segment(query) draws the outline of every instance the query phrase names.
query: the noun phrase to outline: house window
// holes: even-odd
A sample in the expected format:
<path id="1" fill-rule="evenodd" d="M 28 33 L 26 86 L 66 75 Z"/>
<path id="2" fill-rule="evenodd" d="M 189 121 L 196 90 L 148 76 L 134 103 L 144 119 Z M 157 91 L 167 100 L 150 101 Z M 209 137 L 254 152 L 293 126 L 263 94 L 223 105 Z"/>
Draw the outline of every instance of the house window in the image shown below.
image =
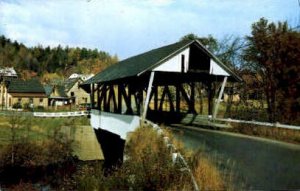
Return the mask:
<path id="1" fill-rule="evenodd" d="M 74 97 L 75 96 L 74 92 L 71 92 L 71 96 Z"/>
<path id="2" fill-rule="evenodd" d="M 23 98 L 18 98 L 18 102 L 21 103 L 22 99 Z"/>
<path id="3" fill-rule="evenodd" d="M 39 101 L 39 106 L 43 106 L 43 98 L 40 98 Z"/>
<path id="4" fill-rule="evenodd" d="M 32 108 L 33 108 L 33 98 L 29 98 L 29 107 Z"/>

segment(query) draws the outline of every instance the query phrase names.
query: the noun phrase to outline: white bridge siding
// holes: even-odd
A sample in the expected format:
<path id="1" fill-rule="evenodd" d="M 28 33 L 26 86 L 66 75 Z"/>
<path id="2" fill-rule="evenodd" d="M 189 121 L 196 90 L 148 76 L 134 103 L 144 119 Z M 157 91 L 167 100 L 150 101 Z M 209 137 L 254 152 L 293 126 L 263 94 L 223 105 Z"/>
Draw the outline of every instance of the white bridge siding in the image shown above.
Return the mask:
<path id="1" fill-rule="evenodd" d="M 188 68 L 188 66 L 190 50 L 191 49 L 187 48 L 186 49 L 180 52 L 176 55 L 170 59 L 165 62 L 154 69 L 152 70 L 154 71 L 171 72 L 181 72 L 182 69 L 181 62 L 182 57 L 180 56 L 184 55 L 184 72 L 187 72 Z"/>
<path id="2" fill-rule="evenodd" d="M 91 113 L 91 126 L 96 129 L 100 128 L 108 131 L 112 133 L 120 135 L 122 139 L 126 140 L 127 134 L 130 132 L 134 131 L 140 124 L 140 116 L 128 115 L 117 114 L 113 113 L 105 112 L 97 110 L 92 110 Z"/>
<path id="3" fill-rule="evenodd" d="M 186 73 L 188 70 L 189 66 L 190 48 L 187 48 L 185 49 L 174 56 L 160 65 L 153 69 L 153 71 L 170 72 L 182 72 L 182 56 L 184 56 L 184 72 Z M 214 60 L 210 58 L 209 69 L 210 67 L 209 74 L 213 75 L 230 76 L 226 71 L 217 64 Z"/>
<path id="4" fill-rule="evenodd" d="M 213 75 L 229 76 L 230 76 L 227 72 L 218 65 L 214 60 L 210 59 L 210 71 L 209 73 Z"/>

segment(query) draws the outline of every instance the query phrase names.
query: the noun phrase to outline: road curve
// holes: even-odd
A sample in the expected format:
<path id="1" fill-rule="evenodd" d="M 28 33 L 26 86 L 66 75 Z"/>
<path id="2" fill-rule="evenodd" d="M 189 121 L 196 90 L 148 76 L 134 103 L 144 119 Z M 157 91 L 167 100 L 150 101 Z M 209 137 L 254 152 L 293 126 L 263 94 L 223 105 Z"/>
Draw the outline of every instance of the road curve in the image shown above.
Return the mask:
<path id="1" fill-rule="evenodd" d="M 246 189 L 263 190 L 275 190 L 300 189 L 300 145 L 293 144 L 270 140 L 271 139 L 260 138 L 232 133 L 203 129 L 195 127 L 182 126 L 174 128 L 174 132 L 176 137 L 183 142 L 186 147 L 195 150 L 204 145 L 210 151 L 217 152 L 222 156 L 230 159 L 234 161 L 240 180 L 246 180 Z"/>

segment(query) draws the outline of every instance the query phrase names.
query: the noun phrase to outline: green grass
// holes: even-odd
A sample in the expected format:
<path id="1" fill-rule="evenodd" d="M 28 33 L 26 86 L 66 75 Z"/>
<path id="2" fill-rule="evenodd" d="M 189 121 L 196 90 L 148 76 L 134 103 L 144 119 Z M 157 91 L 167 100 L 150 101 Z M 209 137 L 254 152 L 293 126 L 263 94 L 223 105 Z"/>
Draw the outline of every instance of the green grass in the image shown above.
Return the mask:
<path id="1" fill-rule="evenodd" d="M 36 118 L 23 115 L 19 115 L 19 123 L 15 124 L 17 126 L 15 130 L 16 134 L 16 141 L 19 141 L 42 142 L 46 141 L 51 138 L 54 134 L 56 132 L 62 133 L 64 136 L 74 140 L 73 148 L 75 155 L 84 160 L 95 160 L 93 159 L 102 160 L 103 158 L 103 154 L 92 129 L 89 125 L 89 121 L 86 117 L 68 118 Z M 11 123 L 11 116 L 0 116 L 0 151 L 7 145 L 11 143 L 12 136 Z"/>
<path id="2" fill-rule="evenodd" d="M 29 131 L 24 128 L 20 128 L 16 130 L 16 138 L 18 139 L 27 138 L 30 140 L 43 140 L 47 138 L 47 134 L 45 132 L 41 132 L 33 130 L 29 130 Z M 11 139 L 12 133 L 10 127 L 0 127 L 0 144 L 3 145 L 9 144 L 9 143 Z"/>

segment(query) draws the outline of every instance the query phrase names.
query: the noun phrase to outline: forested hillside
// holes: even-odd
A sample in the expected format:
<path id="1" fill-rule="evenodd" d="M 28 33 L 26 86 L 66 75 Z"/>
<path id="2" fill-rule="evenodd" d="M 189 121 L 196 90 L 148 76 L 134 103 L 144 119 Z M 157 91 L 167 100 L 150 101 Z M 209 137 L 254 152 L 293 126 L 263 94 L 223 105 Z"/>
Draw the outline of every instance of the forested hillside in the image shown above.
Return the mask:
<path id="1" fill-rule="evenodd" d="M 37 76 L 44 80 L 49 80 L 49 78 L 61 78 L 66 77 L 72 73 L 76 72 L 85 74 L 90 73 L 96 73 L 102 70 L 108 66 L 118 61 L 117 56 L 111 56 L 109 53 L 95 49 L 93 50 L 85 48 L 74 48 L 58 46 L 53 48 L 48 47 L 44 47 L 40 45 L 36 47 L 27 47 L 23 44 L 15 41 L 13 42 L 9 39 L 4 36 L 0 36 L 0 67 L 14 67 L 20 77 L 25 79 Z"/>

